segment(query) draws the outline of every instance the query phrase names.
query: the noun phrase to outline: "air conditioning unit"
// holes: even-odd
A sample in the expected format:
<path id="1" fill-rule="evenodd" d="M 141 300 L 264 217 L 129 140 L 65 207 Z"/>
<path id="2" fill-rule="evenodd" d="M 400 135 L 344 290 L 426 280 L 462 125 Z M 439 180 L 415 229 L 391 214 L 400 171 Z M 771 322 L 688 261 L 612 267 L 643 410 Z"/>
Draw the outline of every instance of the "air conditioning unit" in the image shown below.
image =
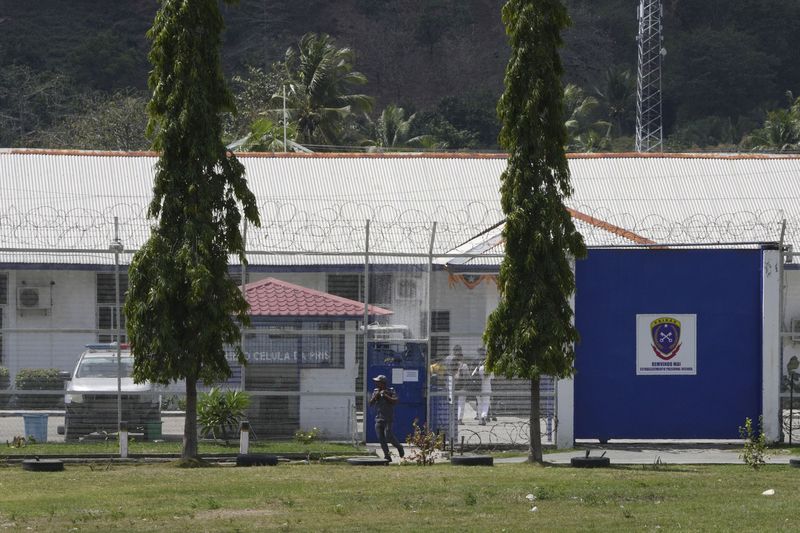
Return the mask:
<path id="1" fill-rule="evenodd" d="M 50 286 L 39 287 L 29 286 L 22 286 L 17 288 L 17 306 L 18 310 L 36 310 L 49 309 L 52 307 L 51 290 Z"/>

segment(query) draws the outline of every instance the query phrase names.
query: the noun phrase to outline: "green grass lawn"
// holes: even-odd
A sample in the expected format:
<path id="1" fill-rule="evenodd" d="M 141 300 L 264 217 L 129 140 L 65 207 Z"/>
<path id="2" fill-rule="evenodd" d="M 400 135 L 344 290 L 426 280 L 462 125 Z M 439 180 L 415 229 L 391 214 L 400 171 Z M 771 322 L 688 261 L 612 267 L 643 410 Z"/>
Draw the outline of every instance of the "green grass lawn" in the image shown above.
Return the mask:
<path id="1" fill-rule="evenodd" d="M 105 441 L 90 441 L 84 442 L 28 444 L 18 448 L 10 446 L 0 446 L 0 460 L 4 457 L 41 455 L 56 456 L 54 457 L 87 454 L 119 454 L 119 444 L 115 439 Z M 295 441 L 263 441 L 250 443 L 249 453 L 307 453 L 331 455 L 343 454 L 366 453 L 366 448 L 353 446 L 349 444 L 316 441 L 304 445 Z M 164 442 L 130 441 L 129 446 L 129 453 L 150 455 L 169 454 L 180 454 L 182 442 Z M 199 442 L 199 453 L 203 455 L 226 454 L 236 454 L 239 450 L 238 441 L 231 441 L 229 445 L 205 442 Z"/>
<path id="2" fill-rule="evenodd" d="M 744 466 L 634 467 L 591 470 L 512 464 L 491 467 L 417 466 L 355 467 L 345 464 L 282 464 L 276 467 L 181 469 L 168 465 L 67 465 L 64 473 L 29 473 L 17 465 L 0 466 L 0 529 L 47 531 L 249 531 L 278 530 L 301 531 L 387 530 L 471 531 L 656 530 L 718 530 L 757 531 L 797 530 L 800 517 L 800 469 L 771 465 L 756 472 Z M 526 494 L 535 494 L 538 511 L 533 513 Z M 761 496 L 764 489 L 775 489 L 775 496 Z"/>

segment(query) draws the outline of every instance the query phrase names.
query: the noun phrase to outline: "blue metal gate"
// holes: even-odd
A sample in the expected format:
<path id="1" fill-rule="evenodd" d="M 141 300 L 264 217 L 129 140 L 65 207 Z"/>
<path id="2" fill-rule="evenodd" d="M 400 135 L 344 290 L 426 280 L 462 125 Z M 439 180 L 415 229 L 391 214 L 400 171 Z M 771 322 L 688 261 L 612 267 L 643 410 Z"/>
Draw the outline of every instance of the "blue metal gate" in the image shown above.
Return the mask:
<path id="1" fill-rule="evenodd" d="M 591 250 L 588 258 L 576 264 L 576 324 L 581 337 L 576 354 L 575 401 L 575 439 L 738 439 L 738 429 L 747 417 L 757 419 L 762 406 L 762 251 L 750 249 L 662 250 L 616 250 Z M 670 360 L 682 346 L 672 334 L 680 335 L 680 323 L 672 315 L 691 316 L 696 342 L 695 373 L 680 373 L 688 368 Z M 645 339 L 647 350 L 637 352 L 637 327 L 641 340 L 643 325 L 652 336 Z M 654 374 L 637 362 L 637 357 L 651 357 Z"/>
<path id="2" fill-rule="evenodd" d="M 394 434 L 401 442 L 405 442 L 406 437 L 413 432 L 413 422 L 416 421 L 421 428 L 426 424 L 426 394 L 427 376 L 425 343 L 408 341 L 369 341 L 368 346 L 368 388 L 370 396 L 374 387 L 373 378 L 379 375 L 387 376 L 389 386 L 394 388 L 400 400 L 395 407 L 393 427 Z M 375 428 L 375 409 L 370 407 L 365 418 L 366 434 L 366 442 L 378 442 Z"/>

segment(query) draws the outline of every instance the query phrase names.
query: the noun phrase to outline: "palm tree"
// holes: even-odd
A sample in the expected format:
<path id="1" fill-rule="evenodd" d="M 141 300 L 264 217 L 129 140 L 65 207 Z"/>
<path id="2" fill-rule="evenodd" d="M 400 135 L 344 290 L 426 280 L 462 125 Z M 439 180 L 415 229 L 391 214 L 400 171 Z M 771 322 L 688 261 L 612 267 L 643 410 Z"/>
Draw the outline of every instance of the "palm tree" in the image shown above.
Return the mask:
<path id="1" fill-rule="evenodd" d="M 742 143 L 755 150 L 784 151 L 796 150 L 800 149 L 800 96 L 796 99 L 791 91 L 787 91 L 786 95 L 788 103 L 788 109 L 780 109 L 769 111 L 763 127 L 754 131 Z"/>
<path id="2" fill-rule="evenodd" d="M 755 150 L 785 151 L 798 149 L 800 142 L 800 123 L 797 116 L 791 110 L 781 109 L 768 112 L 763 128 L 753 131 L 744 143 Z"/>
<path id="3" fill-rule="evenodd" d="M 405 110 L 392 104 L 387 106 L 382 112 L 377 122 L 373 124 L 374 138 L 366 141 L 364 145 L 371 146 L 373 150 L 394 149 L 412 146 L 417 147 L 428 147 L 435 146 L 436 142 L 432 135 L 409 136 L 416 114 L 413 114 L 406 119 Z"/>
<path id="4" fill-rule="evenodd" d="M 591 152 L 608 148 L 608 138 L 607 133 L 610 127 L 609 123 L 601 120 L 592 121 L 599 102 L 593 96 L 586 96 L 581 88 L 573 84 L 568 84 L 564 89 L 563 107 L 564 111 L 564 122 L 568 137 L 567 149 L 572 151 Z"/>
<path id="5" fill-rule="evenodd" d="M 606 71 L 602 89 L 595 88 L 595 92 L 599 97 L 607 119 L 610 124 L 609 136 L 613 135 L 620 136 L 629 132 L 633 124 L 635 104 L 636 84 L 634 76 L 630 71 L 612 67 Z"/>
<path id="6" fill-rule="evenodd" d="M 350 114 L 367 113 L 372 109 L 373 99 L 363 94 L 351 93 L 352 88 L 367 83 L 366 76 L 352 69 L 356 54 L 349 47 L 338 48 L 329 35 L 308 33 L 301 38 L 296 48 L 290 47 L 286 52 L 284 65 L 285 71 L 286 105 L 288 118 L 296 127 L 296 140 L 302 144 L 320 144 L 335 145 L 341 140 L 342 122 Z M 273 113 L 283 106 L 283 89 L 273 95 Z"/>

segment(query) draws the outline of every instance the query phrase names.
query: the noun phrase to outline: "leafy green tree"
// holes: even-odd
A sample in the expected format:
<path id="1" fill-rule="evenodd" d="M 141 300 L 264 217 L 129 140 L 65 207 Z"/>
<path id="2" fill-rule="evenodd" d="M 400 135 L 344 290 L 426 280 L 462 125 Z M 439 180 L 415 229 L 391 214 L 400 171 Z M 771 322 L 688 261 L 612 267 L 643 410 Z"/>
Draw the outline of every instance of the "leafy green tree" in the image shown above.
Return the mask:
<path id="1" fill-rule="evenodd" d="M 98 150 L 115 150 L 128 151 L 145 150 L 151 145 L 145 134 L 147 122 L 147 99 L 141 93 L 131 90 L 120 90 L 111 94 L 96 92 L 80 95 L 77 100 L 78 111 L 64 117 L 53 126 L 37 133 L 32 143 L 51 148 L 64 148 Z"/>
<path id="2" fill-rule="evenodd" d="M 597 100 L 591 96 L 587 96 L 581 88 L 573 84 L 568 84 L 564 90 L 564 108 L 565 126 L 568 136 L 567 150 L 585 152 L 591 152 L 603 149 L 607 149 L 609 145 L 607 136 L 610 129 L 610 123 L 600 120 L 595 120 L 598 106 Z"/>
<path id="3" fill-rule="evenodd" d="M 225 113 L 223 123 L 224 139 L 229 140 L 235 140 L 250 136 L 256 128 L 254 123 L 265 118 L 264 110 L 270 108 L 273 95 L 278 91 L 281 85 L 281 74 L 274 69 L 268 72 L 260 68 L 249 66 L 245 74 L 234 76 L 231 81 L 231 89 L 234 96 L 237 113 Z"/>
<path id="4" fill-rule="evenodd" d="M 606 70 L 601 88 L 595 88 L 600 104 L 604 110 L 607 120 L 610 124 L 609 135 L 619 136 L 633 133 L 635 116 L 636 94 L 636 79 L 630 71 L 615 67 Z"/>
<path id="5" fill-rule="evenodd" d="M 429 111 L 417 113 L 417 118 L 412 128 L 413 134 L 434 140 L 434 147 L 452 150 L 467 149 L 473 149 L 479 147 L 478 136 L 476 132 L 464 129 L 460 129 L 454 125 L 448 120 L 438 111 Z"/>
<path id="6" fill-rule="evenodd" d="M 49 127 L 61 117 L 70 111 L 73 89 L 68 79 L 60 74 L 44 71 L 39 71 L 25 65 L 10 65 L 0 68 L 0 146 L 29 146 L 30 141 L 41 131 Z"/>
<path id="7" fill-rule="evenodd" d="M 285 134 L 287 141 L 284 145 L 284 129 L 282 124 L 277 123 L 269 118 L 262 117 L 257 119 L 252 123 L 250 132 L 247 137 L 241 140 L 241 143 L 237 142 L 230 146 L 238 145 L 243 151 L 272 152 L 276 152 L 293 151 L 293 141 L 291 141 L 296 135 L 296 129 L 294 124 L 288 125 Z"/>
<path id="8" fill-rule="evenodd" d="M 301 38 L 296 48 L 289 48 L 286 53 L 284 67 L 288 119 L 296 125 L 298 142 L 302 144 L 331 145 L 339 144 L 343 133 L 343 122 L 348 115 L 371 112 L 374 100 L 367 95 L 350 92 L 353 88 L 367 83 L 366 76 L 354 70 L 355 52 L 347 47 L 339 48 L 329 35 L 308 33 Z M 272 98 L 273 113 L 279 113 L 283 103 L 282 87 Z"/>
<path id="9" fill-rule="evenodd" d="M 789 109 L 780 109 L 769 111 L 762 128 L 754 130 L 743 142 L 745 146 L 755 150 L 770 151 L 790 151 L 800 149 L 800 96 L 795 100 L 791 92 L 787 92 L 787 97 L 789 101 Z"/>
<path id="10" fill-rule="evenodd" d="M 558 49 L 562 44 L 561 32 L 571 21 L 561 0 L 509 0 L 502 9 L 502 16 L 510 42 L 511 56 L 506 70 L 505 91 L 497 106 L 502 125 L 499 144 L 509 152 L 508 166 L 502 176 L 501 204 L 507 220 L 503 231 L 506 249 L 498 279 L 500 300 L 497 308 L 489 317 L 483 339 L 487 347 L 487 366 L 491 371 L 509 377 L 528 378 L 531 384 L 529 461 L 542 462 L 540 423 L 540 375 L 545 374 L 564 379 L 574 373 L 574 343 L 578 340 L 570 299 L 576 285 L 570 259 L 583 257 L 586 252 L 584 243 L 563 203 L 572 193 L 564 148 L 567 140 L 563 117 L 562 67 Z"/>
<path id="11" fill-rule="evenodd" d="M 247 220 L 256 225 L 260 223 L 254 195 L 248 188 L 242 164 L 224 147 L 220 113 L 233 110 L 234 102 L 223 78 L 219 53 L 223 23 L 217 0 L 163 0 L 148 36 L 153 41 L 149 57 L 153 66 L 149 81 L 153 93 L 148 108 L 150 119 L 147 129 L 154 134 L 153 148 L 160 153 L 148 215 L 156 220 L 147 243 L 133 256 L 129 277 L 129 291 L 125 307 L 128 333 L 134 355 L 134 379 L 164 384 L 185 379 L 186 411 L 182 456 L 187 462 L 197 457 L 197 380 L 210 383 L 231 375 L 224 348 L 230 344 L 243 363 L 239 324 L 248 324 L 248 306 L 239 288 L 227 275 L 228 255 L 236 254 L 245 262 L 242 236 L 239 227 L 241 221 L 240 202 Z"/>
<path id="12" fill-rule="evenodd" d="M 424 135 L 411 137 L 410 133 L 416 114 L 410 116 L 406 118 L 404 109 L 393 105 L 388 105 L 382 112 L 380 117 L 373 126 L 373 138 L 366 141 L 365 145 L 378 149 L 395 149 L 413 146 L 430 146 L 432 139 Z"/>

